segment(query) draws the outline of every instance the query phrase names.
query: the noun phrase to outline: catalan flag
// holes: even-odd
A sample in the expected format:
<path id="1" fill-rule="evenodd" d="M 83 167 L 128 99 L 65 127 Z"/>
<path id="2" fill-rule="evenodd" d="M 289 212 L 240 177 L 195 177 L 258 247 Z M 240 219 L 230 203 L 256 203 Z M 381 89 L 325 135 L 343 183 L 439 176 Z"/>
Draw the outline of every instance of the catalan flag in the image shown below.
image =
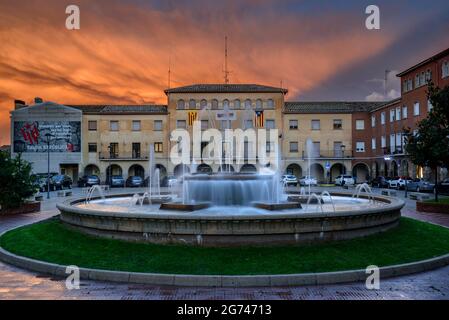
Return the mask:
<path id="1" fill-rule="evenodd" d="M 194 111 L 190 112 L 188 112 L 188 124 L 189 126 L 193 126 L 194 122 L 196 121 L 198 116 L 198 112 Z"/>
<path id="2" fill-rule="evenodd" d="M 260 110 L 256 110 L 255 113 L 255 127 L 258 128 L 263 128 L 264 126 L 264 112 Z"/>

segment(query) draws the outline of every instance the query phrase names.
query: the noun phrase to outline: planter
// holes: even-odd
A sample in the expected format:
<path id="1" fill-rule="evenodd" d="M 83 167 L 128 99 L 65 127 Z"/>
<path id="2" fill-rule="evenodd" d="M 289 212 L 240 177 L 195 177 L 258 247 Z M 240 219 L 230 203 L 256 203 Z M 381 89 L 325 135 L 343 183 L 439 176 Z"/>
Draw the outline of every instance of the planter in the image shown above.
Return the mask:
<path id="1" fill-rule="evenodd" d="M 449 214 L 449 205 L 441 203 L 441 204 L 425 202 L 416 202 L 416 207 L 417 211 L 423 212 L 434 213 L 444 213 Z"/>
<path id="2" fill-rule="evenodd" d="M 40 211 L 41 209 L 41 203 L 39 202 L 28 202 L 17 208 L 3 209 L 0 210 L 0 215 L 13 215 L 31 213 L 35 213 Z"/>

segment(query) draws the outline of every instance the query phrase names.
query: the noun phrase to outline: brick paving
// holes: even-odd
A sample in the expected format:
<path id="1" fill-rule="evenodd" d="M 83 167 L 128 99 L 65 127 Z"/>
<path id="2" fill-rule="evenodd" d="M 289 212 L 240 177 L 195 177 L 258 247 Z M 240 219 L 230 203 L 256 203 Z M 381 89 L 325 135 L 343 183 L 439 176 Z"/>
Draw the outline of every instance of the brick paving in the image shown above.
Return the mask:
<path id="1" fill-rule="evenodd" d="M 265 299 L 284 300 L 329 300 L 338 299 L 342 300 L 391 299 L 449 299 L 449 266 L 435 270 L 418 274 L 382 280 L 380 290 L 367 290 L 363 283 L 354 283 L 337 285 L 297 287 L 255 288 L 198 288 L 168 287 L 88 281 L 81 281 L 81 288 L 77 290 L 66 290 L 64 279 L 58 279 L 20 269 L 0 262 L 0 299 L 45 299 L 49 300 L 60 299 L 68 300 L 81 299 L 139 300 L 143 299 L 164 300 L 178 299 L 193 300 L 211 300 L 222 299 L 255 300 Z M 61 200 L 54 198 L 43 203 L 43 211 L 38 214 L 32 214 L 10 217 L 0 217 L 0 232 L 18 226 L 35 222 L 56 215 L 55 203 Z M 442 225 L 449 227 L 449 216 L 440 214 L 427 214 L 416 212 L 414 208 L 414 201 L 407 200 L 402 215 Z"/>

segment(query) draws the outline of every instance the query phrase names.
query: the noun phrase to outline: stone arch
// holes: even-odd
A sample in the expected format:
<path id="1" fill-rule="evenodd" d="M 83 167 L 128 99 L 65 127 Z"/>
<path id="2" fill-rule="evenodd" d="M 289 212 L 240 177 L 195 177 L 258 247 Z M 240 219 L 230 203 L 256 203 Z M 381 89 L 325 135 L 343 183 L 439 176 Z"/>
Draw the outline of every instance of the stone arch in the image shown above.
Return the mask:
<path id="1" fill-rule="evenodd" d="M 298 179 L 302 177 L 303 173 L 302 172 L 302 168 L 299 164 L 293 163 L 291 164 L 289 164 L 286 169 L 286 174 L 288 174 L 296 176 Z"/>
<path id="2" fill-rule="evenodd" d="M 366 163 L 362 162 L 359 162 L 353 166 L 352 172 L 356 183 L 364 183 L 369 181 L 370 179 L 370 172 L 369 167 Z"/>
<path id="3" fill-rule="evenodd" d="M 257 173 L 257 169 L 255 165 L 251 164 L 245 164 L 240 168 L 240 172 L 243 173 Z"/>
<path id="4" fill-rule="evenodd" d="M 114 175 L 123 176 L 123 170 L 121 166 L 117 164 L 113 164 L 109 166 L 108 166 L 106 170 L 106 180 L 109 181 L 111 175 L 112 176 L 116 176 Z"/>
<path id="5" fill-rule="evenodd" d="M 198 165 L 197 169 L 197 173 L 208 174 L 214 173 L 213 172 L 213 171 L 212 167 L 204 163 L 203 163 L 199 165 Z"/>
<path id="6" fill-rule="evenodd" d="M 190 169 L 187 165 L 183 164 L 178 164 L 174 169 L 174 174 L 176 177 L 180 177 L 186 174 L 190 173 Z"/>
<path id="7" fill-rule="evenodd" d="M 395 177 L 399 175 L 399 174 L 398 170 L 399 172 L 398 162 L 397 164 L 396 160 L 392 160 L 390 164 L 390 173 L 391 177 Z"/>
<path id="8" fill-rule="evenodd" d="M 93 175 L 100 176 L 100 170 L 98 166 L 94 164 L 90 164 L 86 166 L 84 170 L 84 175 Z"/>
<path id="9" fill-rule="evenodd" d="M 134 164 L 130 166 L 128 170 L 128 176 L 138 176 L 143 178 L 144 180 L 145 176 L 145 169 L 139 164 Z"/>
<path id="10" fill-rule="evenodd" d="M 325 173 L 324 169 L 322 165 L 318 163 L 312 163 L 309 170 L 311 176 L 317 179 L 318 183 L 321 183 L 325 181 Z"/>
<path id="11" fill-rule="evenodd" d="M 335 182 L 335 180 L 339 175 L 343 175 L 345 173 L 345 169 L 344 164 L 340 163 L 336 163 L 332 165 L 329 171 L 329 181 L 331 182 Z"/>

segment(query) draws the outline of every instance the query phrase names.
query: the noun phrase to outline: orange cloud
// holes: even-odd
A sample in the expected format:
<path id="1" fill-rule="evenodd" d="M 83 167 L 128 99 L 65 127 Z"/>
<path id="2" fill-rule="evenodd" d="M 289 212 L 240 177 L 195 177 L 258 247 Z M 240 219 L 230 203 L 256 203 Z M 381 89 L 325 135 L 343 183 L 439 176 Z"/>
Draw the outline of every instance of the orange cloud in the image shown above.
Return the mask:
<path id="1" fill-rule="evenodd" d="M 60 1 L 24 1 L 19 3 L 0 4 L 0 112 L 0 145 L 9 143 L 9 112 L 13 107 L 13 99 L 24 99 L 29 103 L 35 96 L 61 103 L 142 103 L 147 102 L 166 103 L 163 91 L 167 86 L 167 74 L 169 55 L 172 62 L 172 86 L 223 81 L 223 38 L 226 33 L 229 38 L 229 67 L 232 71 L 231 81 L 237 83 L 257 83 L 278 86 L 281 80 L 290 91 L 290 97 L 297 97 L 354 64 L 376 55 L 391 44 L 395 36 L 391 34 L 366 32 L 362 18 L 341 13 L 332 15 L 328 13 L 312 17 L 286 14 L 281 16 L 269 10 L 260 15 L 251 14 L 251 6 L 270 5 L 271 1 L 249 1 L 244 9 L 233 2 L 214 10 L 210 1 L 205 6 L 154 8 L 116 1 L 77 1 L 81 9 L 81 31 L 69 31 L 65 29 L 65 5 Z"/>

